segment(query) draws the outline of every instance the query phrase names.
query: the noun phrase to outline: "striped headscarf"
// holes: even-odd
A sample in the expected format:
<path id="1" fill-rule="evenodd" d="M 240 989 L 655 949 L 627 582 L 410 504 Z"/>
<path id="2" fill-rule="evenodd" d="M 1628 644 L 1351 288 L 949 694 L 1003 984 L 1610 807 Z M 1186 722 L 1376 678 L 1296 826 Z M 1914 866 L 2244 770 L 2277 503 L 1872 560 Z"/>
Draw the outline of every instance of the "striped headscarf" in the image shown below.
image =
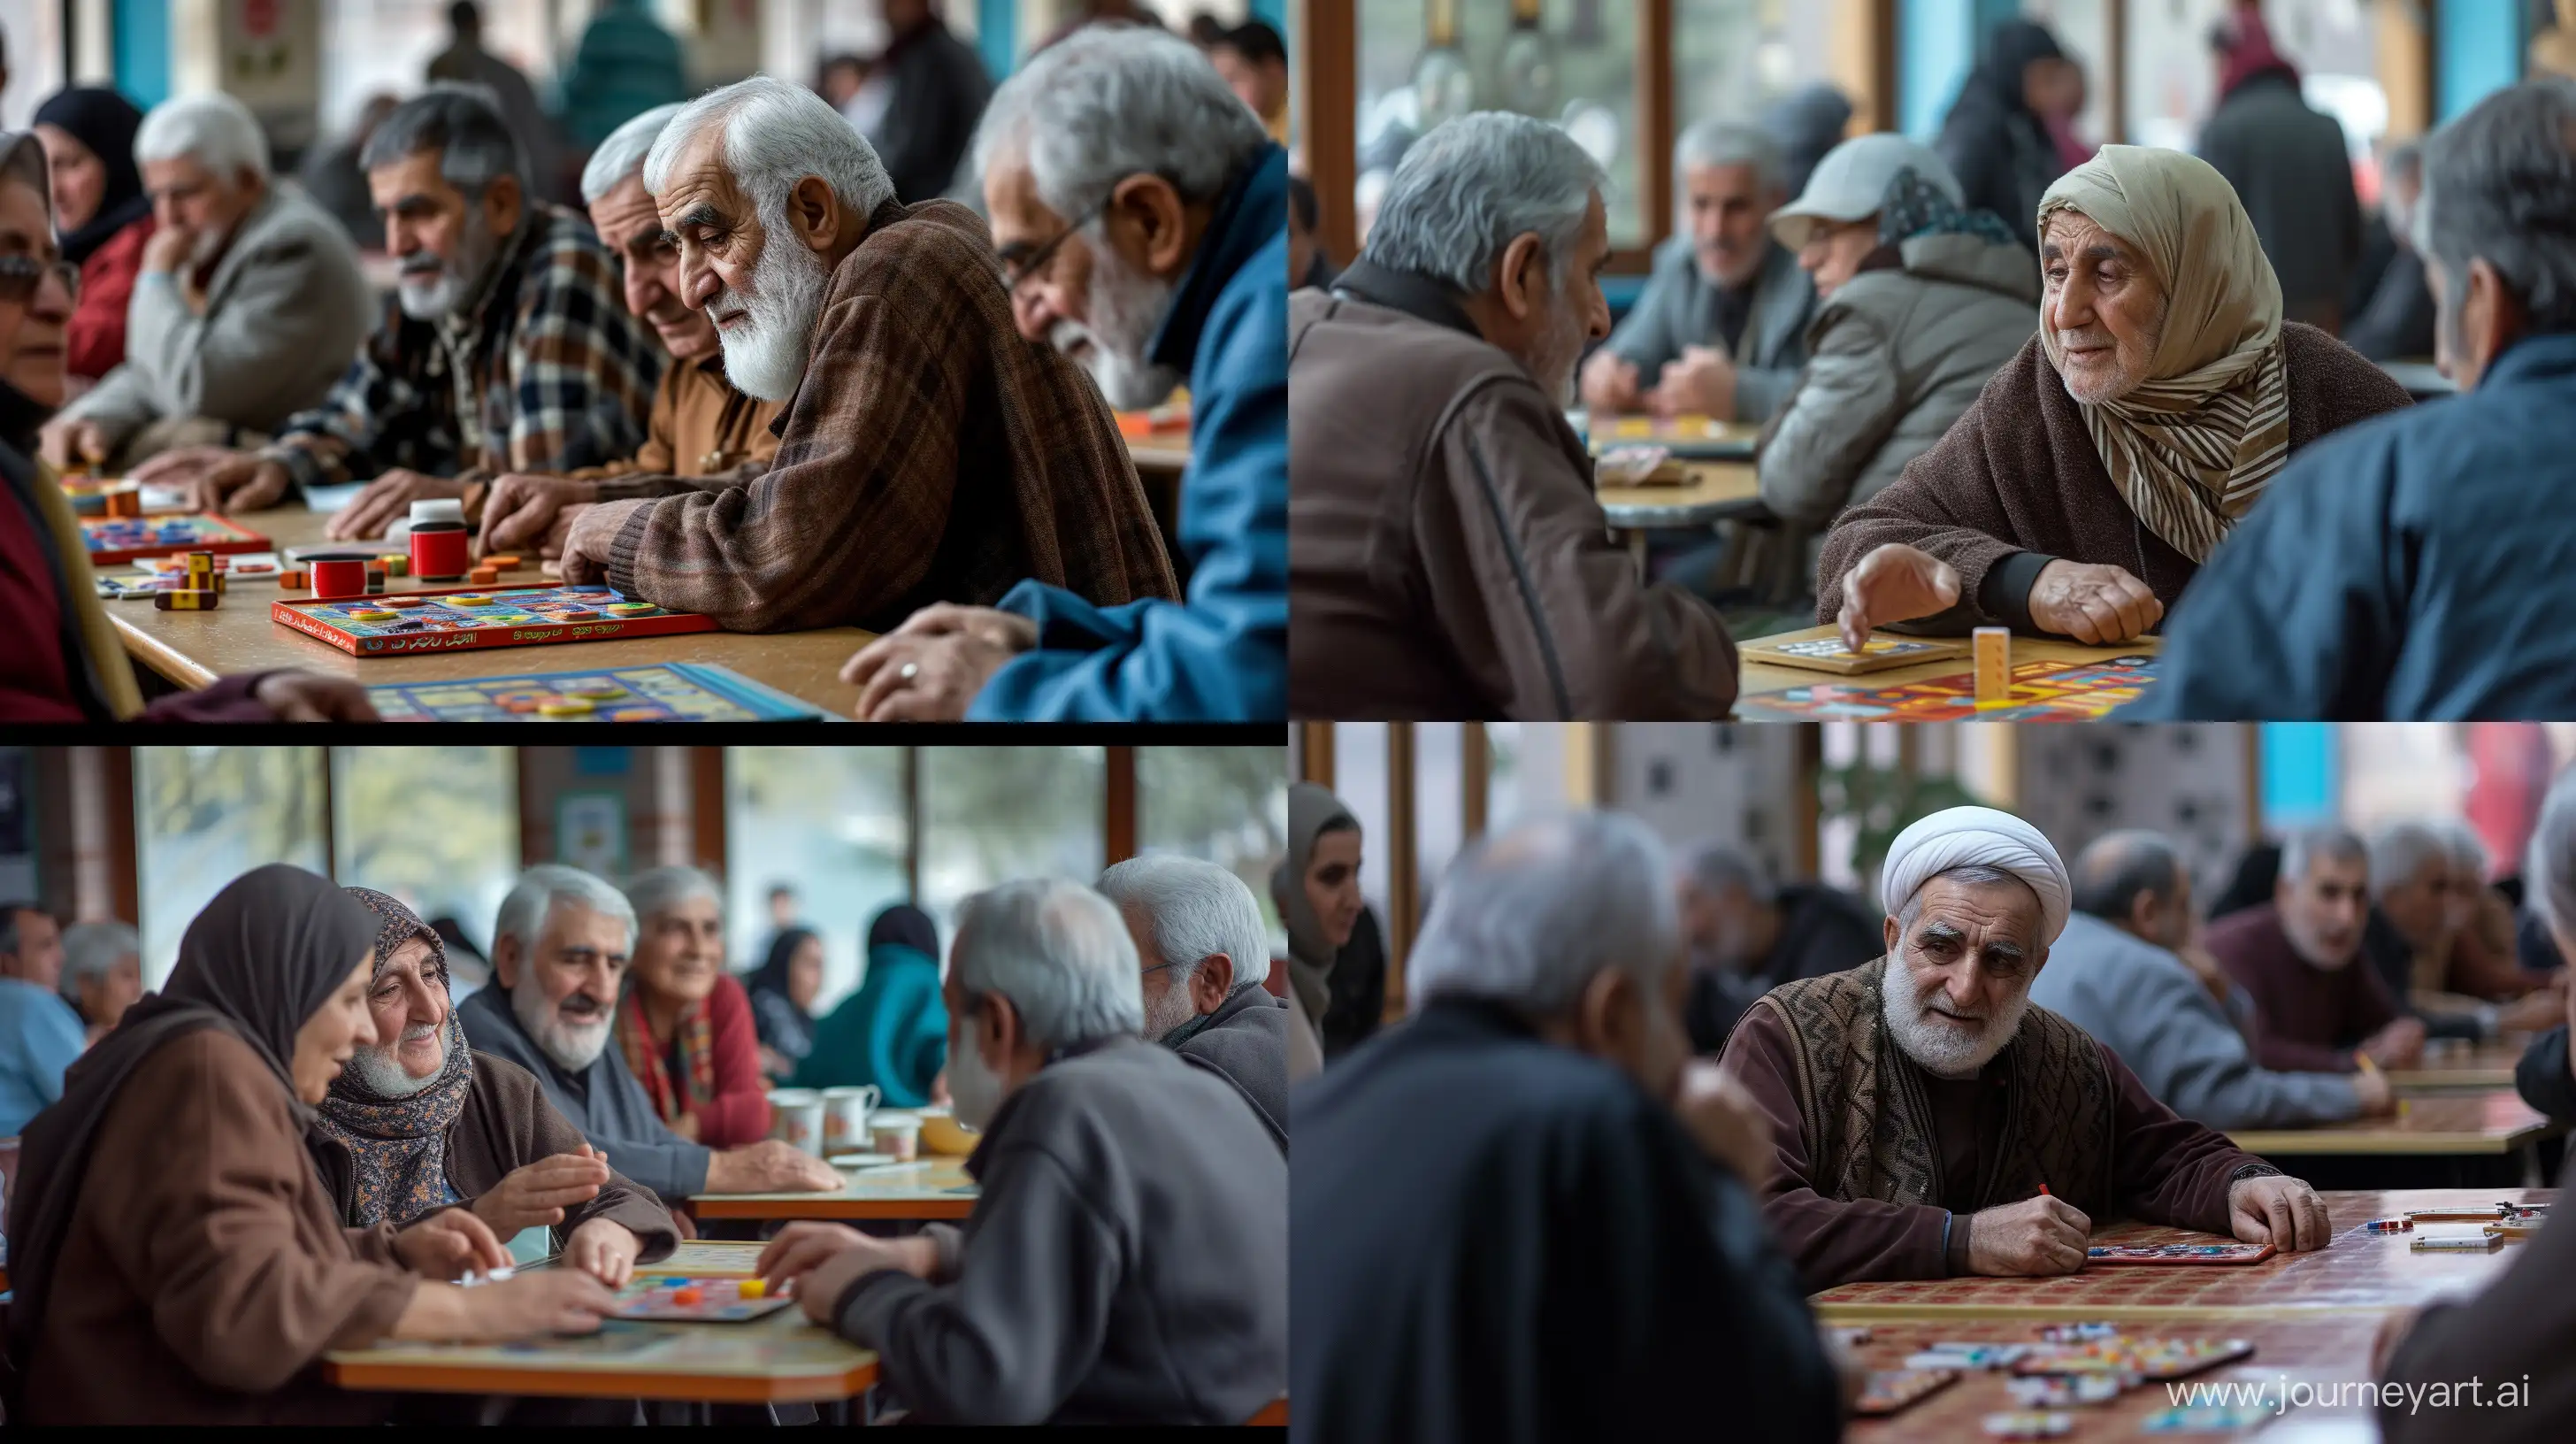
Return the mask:
<path id="1" fill-rule="evenodd" d="M 440 1074 L 418 1093 L 391 1098 L 369 1087 L 355 1067 L 343 1067 L 319 1108 L 315 1130 L 346 1145 L 354 1160 L 355 1213 L 359 1223 L 404 1225 L 455 1199 L 444 1173 L 445 1144 L 462 1111 L 473 1082 L 473 1063 L 457 1012 L 450 1005 L 442 1029 L 446 1055 Z M 415 937 L 425 941 L 431 952 L 422 969 L 423 981 L 449 997 L 449 981 L 443 943 L 408 907 L 385 893 L 357 886 L 343 890 L 379 918 L 371 978 L 380 978 L 394 954 Z"/>
<path id="2" fill-rule="evenodd" d="M 2287 461 L 2288 425 L 2280 292 L 2276 275 L 2231 184 L 2205 161 L 2176 151 L 2113 144 L 2048 187 L 2036 215 L 2042 236 L 2054 211 L 2074 210 L 2125 241 L 2142 255 L 2167 297 L 2166 323 L 2146 380 L 2123 398 L 2080 407 L 2105 469 L 2145 527 L 2196 563 L 2202 563 Z M 2051 364 L 2063 370 L 2064 352 L 2043 302 L 2040 336 Z"/>

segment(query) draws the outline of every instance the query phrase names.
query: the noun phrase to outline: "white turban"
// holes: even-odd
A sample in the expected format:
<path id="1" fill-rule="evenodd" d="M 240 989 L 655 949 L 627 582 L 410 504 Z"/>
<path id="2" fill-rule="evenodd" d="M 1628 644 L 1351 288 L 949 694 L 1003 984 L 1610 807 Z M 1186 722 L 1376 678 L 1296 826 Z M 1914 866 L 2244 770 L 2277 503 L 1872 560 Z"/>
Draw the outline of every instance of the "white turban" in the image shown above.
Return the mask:
<path id="1" fill-rule="evenodd" d="M 1924 817 L 1904 829 L 1892 843 L 1881 876 L 1880 897 L 1884 912 L 1895 917 L 1930 878 L 1954 868 L 1981 864 L 2007 872 L 2029 886 L 2041 903 L 2044 927 L 2042 946 L 2053 945 L 2069 918 L 2072 880 L 2056 850 L 2039 831 L 2021 819 L 1993 808 L 1955 807 Z"/>

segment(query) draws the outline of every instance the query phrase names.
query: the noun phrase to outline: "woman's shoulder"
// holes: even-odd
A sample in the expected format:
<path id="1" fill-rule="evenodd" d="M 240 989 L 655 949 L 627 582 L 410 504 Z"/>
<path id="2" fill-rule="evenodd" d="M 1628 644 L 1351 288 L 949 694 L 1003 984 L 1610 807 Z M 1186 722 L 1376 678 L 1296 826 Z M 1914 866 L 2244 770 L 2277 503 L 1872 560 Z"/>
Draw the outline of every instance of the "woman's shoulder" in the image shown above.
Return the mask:
<path id="1" fill-rule="evenodd" d="M 2408 392 L 2382 368 L 2325 331 L 2302 323 L 2285 321 L 2281 330 L 2288 393 L 2295 424 L 2303 410 L 2315 416 L 2319 435 L 2366 417 L 2404 409 L 2414 404 Z"/>

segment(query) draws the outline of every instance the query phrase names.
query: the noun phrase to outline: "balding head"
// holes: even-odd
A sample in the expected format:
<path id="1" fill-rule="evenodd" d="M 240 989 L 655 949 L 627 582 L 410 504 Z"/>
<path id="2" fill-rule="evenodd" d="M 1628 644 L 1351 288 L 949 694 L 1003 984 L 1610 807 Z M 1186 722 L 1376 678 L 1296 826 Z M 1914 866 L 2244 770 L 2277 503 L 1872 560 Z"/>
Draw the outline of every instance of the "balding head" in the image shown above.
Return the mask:
<path id="1" fill-rule="evenodd" d="M 2177 951 L 2188 941 L 2192 922 L 2190 879 L 2174 846 L 2162 835 L 2146 830 L 2121 830 L 2103 836 L 2081 852 L 2073 869 L 2073 904 L 2076 910 L 2102 919 L 2158 947 Z"/>

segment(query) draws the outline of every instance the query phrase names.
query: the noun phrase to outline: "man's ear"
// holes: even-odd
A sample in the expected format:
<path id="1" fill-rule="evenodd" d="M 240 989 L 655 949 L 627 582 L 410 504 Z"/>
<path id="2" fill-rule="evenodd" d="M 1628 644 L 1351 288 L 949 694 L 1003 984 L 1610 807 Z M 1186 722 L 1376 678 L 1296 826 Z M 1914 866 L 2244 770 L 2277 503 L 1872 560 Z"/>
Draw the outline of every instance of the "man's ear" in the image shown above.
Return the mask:
<path id="1" fill-rule="evenodd" d="M 2129 905 L 2126 921 L 2131 931 L 2142 937 L 2154 937 L 2156 917 L 2165 900 L 2142 890 L 2133 896 Z"/>
<path id="2" fill-rule="evenodd" d="M 495 938 L 490 958 L 493 980 L 505 993 L 514 987 L 520 951 L 519 940 L 513 936 L 506 935 Z"/>
<path id="3" fill-rule="evenodd" d="M 791 190 L 785 207 L 788 220 L 799 241 L 818 254 L 828 254 L 838 235 L 838 201 L 827 182 L 818 176 L 805 176 Z"/>
<path id="4" fill-rule="evenodd" d="M 517 231 L 527 199 L 517 176 L 505 174 L 493 180 L 486 188 L 482 200 L 487 225 L 493 237 L 506 237 Z"/>
<path id="5" fill-rule="evenodd" d="M 2467 348 L 2481 373 L 2526 330 L 2527 315 L 2492 264 L 2483 258 L 2472 258 L 2468 269 L 2466 293 L 2461 299 L 2462 332 Z"/>
<path id="6" fill-rule="evenodd" d="M 1891 915 L 1883 919 L 1883 945 L 1887 956 L 1892 957 L 1897 955 L 1902 935 L 1902 927 L 1898 917 Z"/>
<path id="7" fill-rule="evenodd" d="M 1190 980 L 1192 1000 L 1196 1012 L 1203 1015 L 1214 1012 L 1232 992 L 1235 985 L 1234 970 L 1231 958 L 1225 954 L 1215 954 L 1202 961 Z"/>
<path id="8" fill-rule="evenodd" d="M 1526 232 L 1514 237 L 1496 263 L 1499 300 L 1508 314 L 1517 320 L 1528 321 L 1543 309 L 1548 293 L 1545 244 L 1535 232 Z"/>
<path id="9" fill-rule="evenodd" d="M 1600 1057 L 1626 1057 L 1639 1041 L 1632 1036 L 1640 1011 L 1635 1005 L 1636 978 L 1627 968 L 1607 966 L 1593 975 L 1575 999 L 1574 1016 L 1577 1047 Z"/>
<path id="10" fill-rule="evenodd" d="M 1141 174 L 1129 176 L 1113 190 L 1108 210 L 1135 239 L 1137 259 L 1148 273 L 1160 278 L 1178 277 L 1190 260 L 1185 206 L 1174 185 L 1159 175 Z"/>

